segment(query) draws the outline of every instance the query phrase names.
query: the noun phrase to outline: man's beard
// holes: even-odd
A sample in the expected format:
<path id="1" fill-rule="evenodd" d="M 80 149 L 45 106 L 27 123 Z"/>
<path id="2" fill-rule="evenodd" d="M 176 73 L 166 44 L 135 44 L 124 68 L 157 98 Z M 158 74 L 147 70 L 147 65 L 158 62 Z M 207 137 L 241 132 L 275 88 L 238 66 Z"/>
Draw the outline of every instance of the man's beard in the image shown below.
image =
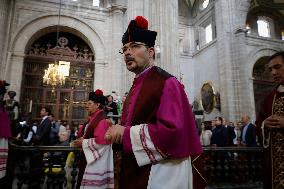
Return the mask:
<path id="1" fill-rule="evenodd" d="M 130 71 L 133 71 L 133 68 L 135 71 L 135 67 L 134 67 L 131 65 L 136 63 L 136 62 L 135 58 L 130 57 L 126 57 L 125 61 L 127 69 Z M 128 62 L 132 61 L 131 62 L 131 63 Z"/>
<path id="2" fill-rule="evenodd" d="M 134 72 L 132 73 L 138 74 L 142 72 L 148 67 L 149 67 L 149 64 L 145 64 L 142 66 L 138 66 L 137 62 L 135 60 L 135 63 L 131 63 L 135 65 L 134 66 L 130 65 L 131 66 L 126 65 L 126 66 L 128 70 L 129 71 Z"/>

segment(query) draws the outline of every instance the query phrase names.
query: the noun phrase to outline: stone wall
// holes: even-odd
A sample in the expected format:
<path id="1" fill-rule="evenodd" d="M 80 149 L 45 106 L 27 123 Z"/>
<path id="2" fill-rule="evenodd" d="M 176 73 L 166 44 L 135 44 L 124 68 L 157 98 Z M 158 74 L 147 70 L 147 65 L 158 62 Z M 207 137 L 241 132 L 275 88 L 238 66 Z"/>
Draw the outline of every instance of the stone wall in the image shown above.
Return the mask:
<path id="1" fill-rule="evenodd" d="M 60 25 L 69 28 L 70 32 L 82 38 L 91 48 L 95 55 L 95 75 L 94 88 L 100 88 L 109 93 L 113 90 L 120 92 L 122 92 L 122 86 L 126 86 L 122 81 L 122 59 L 118 52 L 119 47 L 121 47 L 120 40 L 123 33 L 122 29 L 120 29 L 123 22 L 123 16 L 125 9 L 125 7 L 116 3 L 114 6 L 106 8 L 95 7 L 85 4 L 77 4 L 73 3 L 62 5 Z M 8 44 L 10 54 L 6 62 L 4 77 L 11 82 L 10 90 L 16 90 L 18 99 L 20 95 L 22 75 L 17 73 L 22 73 L 24 56 L 29 44 L 37 38 L 48 32 L 49 28 L 58 24 L 58 16 L 59 4 L 51 0 L 49 1 L 24 1 L 17 1 L 14 7 L 15 11 L 12 22 L 10 23 L 11 27 L 10 43 Z"/>
<path id="2" fill-rule="evenodd" d="M 157 55 L 156 64 L 177 77 L 184 85 L 191 103 L 195 100 L 200 100 L 200 91 L 202 84 L 206 81 L 211 81 L 216 91 L 221 93 L 221 112 L 215 111 L 210 114 L 205 114 L 205 118 L 209 119 L 220 114 L 230 121 L 238 121 L 241 115 L 248 114 L 254 119 L 255 115 L 252 73 L 254 63 L 263 56 L 269 56 L 275 52 L 284 49 L 284 44 L 282 40 L 260 37 L 255 33 L 248 34 L 245 30 L 246 24 L 246 18 L 249 10 L 250 0 L 211 0 L 209 6 L 202 11 L 199 7 L 200 0 L 196 0 L 192 8 L 183 0 L 101 0 L 101 7 L 93 7 L 90 0 L 66 1 L 62 7 L 60 24 L 66 28 L 72 33 L 82 38 L 91 48 L 95 54 L 95 71 L 94 88 L 100 88 L 109 93 L 114 90 L 121 94 L 129 90 L 134 75 L 127 71 L 122 56 L 117 52 L 121 47 L 121 38 L 127 27 L 130 20 L 139 14 L 149 19 L 149 28 L 158 32 L 156 44 L 160 51 Z M 21 87 L 23 64 L 26 48 L 39 37 L 49 32 L 50 28 L 58 25 L 58 15 L 59 5 L 57 0 L 46 0 L 42 1 L 28 0 L 0 0 L 0 42 L 1 46 L 0 53 L 0 78 L 8 80 L 12 84 L 9 89 L 17 92 L 19 99 Z M 209 44 L 204 43 L 204 32 L 201 27 L 208 21 L 212 21 L 214 38 Z M 200 47 L 197 49 L 196 42 L 198 38 Z"/>
<path id="3" fill-rule="evenodd" d="M 10 17 L 10 13 L 13 11 L 11 10 L 14 2 L 14 0 L 0 0 L 0 41 L 0 79 L 5 79 L 4 72 L 5 74 L 5 67 L 7 52 L 7 45 L 9 41 L 7 37 L 8 34 L 10 29 L 9 25 Z"/>

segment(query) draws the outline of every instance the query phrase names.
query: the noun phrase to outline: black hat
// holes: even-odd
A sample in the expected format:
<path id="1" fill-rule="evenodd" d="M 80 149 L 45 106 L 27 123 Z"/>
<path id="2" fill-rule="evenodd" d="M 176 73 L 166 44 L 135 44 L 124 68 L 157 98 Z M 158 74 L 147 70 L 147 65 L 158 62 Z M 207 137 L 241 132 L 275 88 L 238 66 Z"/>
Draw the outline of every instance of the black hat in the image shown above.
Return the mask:
<path id="1" fill-rule="evenodd" d="M 6 90 L 6 86 L 7 86 L 11 85 L 4 80 L 0 80 L 0 94 L 5 94 L 7 89 Z"/>
<path id="2" fill-rule="evenodd" d="M 8 91 L 8 95 L 11 96 L 16 96 L 16 92 L 14 91 Z"/>
<path id="3" fill-rule="evenodd" d="M 129 24 L 127 29 L 122 38 L 122 41 L 123 45 L 130 42 L 140 42 L 144 43 L 149 47 L 154 47 L 157 34 L 157 32 L 155 31 L 148 30 L 148 22 L 145 18 L 141 16 L 138 16 L 134 19 L 136 20 L 131 20 Z"/>
<path id="4" fill-rule="evenodd" d="M 99 104 L 105 105 L 106 103 L 106 98 L 103 94 L 103 91 L 99 89 L 98 89 L 94 92 L 90 92 L 89 95 L 89 100 L 90 100 L 96 103 L 101 103 Z"/>

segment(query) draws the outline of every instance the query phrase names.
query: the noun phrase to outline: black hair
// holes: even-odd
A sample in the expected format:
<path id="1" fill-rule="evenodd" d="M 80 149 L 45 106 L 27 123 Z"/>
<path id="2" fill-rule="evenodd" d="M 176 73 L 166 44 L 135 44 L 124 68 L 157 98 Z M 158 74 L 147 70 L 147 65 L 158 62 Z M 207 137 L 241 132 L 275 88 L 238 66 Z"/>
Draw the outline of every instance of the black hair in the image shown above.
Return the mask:
<path id="1" fill-rule="evenodd" d="M 275 58 L 280 56 L 282 59 L 283 64 L 284 62 L 284 51 L 279 51 L 281 52 L 278 52 L 269 57 L 268 61 L 270 61 Z"/>
<path id="2" fill-rule="evenodd" d="M 102 109 L 104 109 L 104 105 L 100 103 L 99 102 L 99 107 L 100 111 Z"/>
<path id="3" fill-rule="evenodd" d="M 221 125 L 223 122 L 223 118 L 219 116 L 215 117 L 215 119 L 217 119 L 221 121 Z"/>
<path id="4" fill-rule="evenodd" d="M 111 97 L 113 101 L 113 96 L 112 95 L 108 95 L 105 97 L 109 98 L 107 97 Z"/>
<path id="5" fill-rule="evenodd" d="M 204 121 L 204 130 L 212 130 L 212 122 L 210 121 Z"/>
<path id="6" fill-rule="evenodd" d="M 51 113 L 51 109 L 47 107 L 42 107 L 43 110 L 44 108 L 47 113 L 48 111 L 48 117 Z"/>

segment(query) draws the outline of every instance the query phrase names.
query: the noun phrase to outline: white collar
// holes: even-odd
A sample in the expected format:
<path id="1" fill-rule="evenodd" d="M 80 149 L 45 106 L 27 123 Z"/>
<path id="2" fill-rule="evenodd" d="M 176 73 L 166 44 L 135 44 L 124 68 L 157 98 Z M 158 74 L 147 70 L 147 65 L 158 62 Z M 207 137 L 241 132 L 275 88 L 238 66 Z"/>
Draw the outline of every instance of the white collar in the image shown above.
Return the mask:
<path id="1" fill-rule="evenodd" d="M 45 116 L 41 119 L 44 120 L 50 116 Z"/>
<path id="2" fill-rule="evenodd" d="M 284 85 L 279 85 L 279 87 L 277 89 L 278 92 L 284 92 Z"/>

